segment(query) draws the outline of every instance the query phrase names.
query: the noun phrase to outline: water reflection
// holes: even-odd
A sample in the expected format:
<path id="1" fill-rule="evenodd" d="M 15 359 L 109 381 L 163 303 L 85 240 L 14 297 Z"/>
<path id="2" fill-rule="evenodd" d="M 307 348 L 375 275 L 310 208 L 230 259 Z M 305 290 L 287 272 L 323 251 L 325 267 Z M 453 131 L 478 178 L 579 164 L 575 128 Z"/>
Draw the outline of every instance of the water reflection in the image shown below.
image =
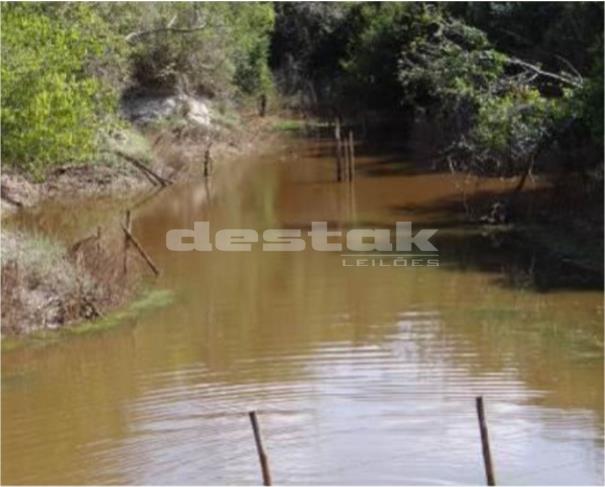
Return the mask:
<path id="1" fill-rule="evenodd" d="M 356 211 L 351 210 L 349 189 L 331 183 L 333 166 L 324 145 L 298 141 L 241 176 L 247 184 L 223 197 L 219 191 L 210 205 L 204 203 L 208 193 L 203 184 L 171 188 L 136 212 L 134 232 L 164 272 L 158 285 L 175 291 L 175 303 L 122 328 L 66 341 L 50 348 L 24 350 L 3 355 L 2 434 L 2 474 L 4 483 L 256 484 L 260 478 L 246 411 L 258 409 L 275 483 L 312 484 L 439 484 L 484 482 L 473 398 L 479 393 L 485 395 L 498 482 L 505 484 L 600 483 L 603 479 L 603 412 L 602 303 L 599 292 L 556 292 L 545 294 L 498 285 L 498 270 L 461 269 L 455 257 L 445 250 L 441 268 L 342 268 L 339 255 L 313 252 L 270 254 L 253 247 L 252 253 L 169 253 L 163 238 L 167 229 L 191 227 L 194 220 L 209 220 L 214 228 L 283 228 L 307 225 L 313 220 L 327 220 L 346 227 L 362 221 L 393 225 L 393 206 L 428 205 L 453 191 L 446 175 L 361 177 L 355 186 Z M 443 213 L 437 209 L 422 220 L 443 221 Z"/>

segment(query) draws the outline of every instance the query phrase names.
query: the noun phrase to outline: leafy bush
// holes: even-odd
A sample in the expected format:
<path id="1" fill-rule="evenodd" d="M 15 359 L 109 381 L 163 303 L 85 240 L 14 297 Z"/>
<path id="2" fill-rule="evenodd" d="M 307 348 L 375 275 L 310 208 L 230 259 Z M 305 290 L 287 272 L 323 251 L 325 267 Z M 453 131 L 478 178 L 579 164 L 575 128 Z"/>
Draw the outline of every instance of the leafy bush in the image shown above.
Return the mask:
<path id="1" fill-rule="evenodd" d="M 347 54 L 342 63 L 346 74 L 345 89 L 349 100 L 361 100 L 370 108 L 382 110 L 401 106 L 406 94 L 398 77 L 398 69 L 401 47 L 408 45 L 423 26 L 423 6 L 411 3 L 387 2 L 380 3 L 361 4 L 351 12 L 350 22 L 357 27 L 348 42 Z"/>
<path id="2" fill-rule="evenodd" d="M 593 63 L 590 75 L 585 84 L 578 94 L 580 117 L 588 130 L 590 131 L 594 140 L 602 147 L 603 143 L 604 129 L 604 69 L 603 36 L 601 35 L 591 50 L 593 55 Z"/>
<path id="3" fill-rule="evenodd" d="M 357 29 L 350 23 L 353 4 L 345 2 L 276 2 L 274 6 L 275 10 L 275 27 L 271 41 L 271 66 L 274 70 L 281 94 L 296 100 L 301 104 L 308 100 L 312 104 L 333 102 L 334 95 L 338 93 L 338 82 L 343 73 L 341 59 L 345 56 L 349 38 Z"/>
<path id="4" fill-rule="evenodd" d="M 240 92 L 252 94 L 268 90 L 271 84 L 271 78 L 267 63 L 269 35 L 273 27 L 274 15 L 272 5 L 264 3 L 223 3 L 200 2 L 196 3 L 148 3 L 131 6 L 140 13 L 130 18 L 128 38 L 134 47 L 132 59 L 135 83 L 144 88 L 171 91 L 182 89 L 213 97 L 231 96 L 237 88 Z"/>
<path id="5" fill-rule="evenodd" d="M 521 88 L 495 97 L 485 97 L 479 107 L 473 125 L 459 145 L 468 144 L 474 153 L 465 157 L 466 161 L 474 161 L 478 163 L 477 169 L 511 175 L 521 171 L 537 154 L 554 129 L 563 108 L 559 100 L 544 98 L 536 89 L 528 87 Z"/>
<path id="6" fill-rule="evenodd" d="M 115 99 L 99 77 L 91 72 L 94 60 L 97 69 L 102 69 L 102 60 L 108 56 L 108 38 L 113 38 L 106 25 L 95 13 L 91 4 L 72 4 L 67 7 L 54 4 L 33 4 L 12 3 L 2 5 L 3 22 L 2 35 L 2 158 L 5 163 L 27 170 L 38 179 L 43 178 L 45 167 L 55 164 L 88 162 L 95 155 L 98 129 L 107 122 L 105 114 L 110 111 Z"/>
<path id="7" fill-rule="evenodd" d="M 581 90 L 582 80 L 565 73 L 553 73 L 545 71 L 538 65 L 533 65 L 495 50 L 482 31 L 450 17 L 437 10 L 432 10 L 428 29 L 402 50 L 400 79 L 411 106 L 428 105 L 447 126 L 453 142 L 446 151 L 449 161 L 466 170 L 510 175 L 530 169 L 537 155 L 572 116 L 570 102 Z M 548 95 L 542 92 L 559 91 L 559 96 Z"/>
<path id="8" fill-rule="evenodd" d="M 92 162 L 98 154 L 103 133 L 117 123 L 117 92 L 133 83 L 145 89 L 183 90 L 223 98 L 239 93 L 249 95 L 268 92 L 273 84 L 267 62 L 270 33 L 273 27 L 274 13 L 272 5 L 265 3 L 156 3 L 2 3 L 3 24 L 2 35 L 2 157 L 5 163 L 25 170 L 38 179 L 43 179 L 47 167 L 58 164 Z"/>

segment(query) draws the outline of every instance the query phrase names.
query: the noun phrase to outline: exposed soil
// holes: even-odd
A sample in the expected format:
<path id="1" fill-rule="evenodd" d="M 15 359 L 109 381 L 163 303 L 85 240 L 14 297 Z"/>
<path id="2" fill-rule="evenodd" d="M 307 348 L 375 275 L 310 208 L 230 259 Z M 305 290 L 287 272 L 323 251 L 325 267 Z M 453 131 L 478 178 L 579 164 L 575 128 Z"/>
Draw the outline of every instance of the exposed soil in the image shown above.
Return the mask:
<path id="1" fill-rule="evenodd" d="M 128 302 L 135 294 L 142 277 L 149 272 L 141 258 L 131 258 L 127 274 L 123 268 L 124 238 L 120 226 L 116 224 L 113 231 L 96 236 L 96 228 L 91 228 L 88 237 L 64 247 L 41 236 L 2 229 L 2 335 L 22 335 L 41 330 L 57 329 L 66 325 L 97 318 Z M 117 162 L 76 166 L 63 166 L 54 168 L 43 183 L 36 183 L 24 175 L 13 171 L 4 171 L 1 176 L 2 218 L 53 200 L 68 198 L 72 200 L 97 196 L 112 196 L 119 200 L 135 196 L 159 184 L 134 164 L 119 157 Z M 194 130 L 173 129 L 149 130 L 144 133 L 151 147 L 151 160 L 143 163 L 152 171 L 166 181 L 175 182 L 204 177 L 204 161 L 208 161 L 208 172 L 231 159 L 258 150 L 267 139 L 267 128 L 274 122 L 269 118 L 246 121 L 245 128 L 217 131 L 211 134 Z"/>

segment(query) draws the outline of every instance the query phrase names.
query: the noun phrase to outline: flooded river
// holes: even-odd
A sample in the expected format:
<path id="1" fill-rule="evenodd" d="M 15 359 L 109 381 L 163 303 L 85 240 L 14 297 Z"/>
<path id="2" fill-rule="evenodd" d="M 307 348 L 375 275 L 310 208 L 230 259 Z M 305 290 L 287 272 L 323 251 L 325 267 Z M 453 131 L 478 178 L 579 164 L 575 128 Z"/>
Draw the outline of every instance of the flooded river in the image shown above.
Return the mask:
<path id="1" fill-rule="evenodd" d="M 110 330 L 69 338 L 47 347 L 28 347 L 2 355 L 2 482 L 8 484 L 259 484 L 260 473 L 247 411 L 257 410 L 275 484 L 485 484 L 474 398 L 483 394 L 498 484 L 599 484 L 603 482 L 603 409 L 602 294 L 600 290 L 554 288 L 536 291 L 510 269 L 522 258 L 490 237 L 457 225 L 458 183 L 448 174 L 417 170 L 401 156 L 359 154 L 355 185 L 334 182 L 332 149 L 320 141 L 294 140 L 275 147 L 270 156 L 249 165 L 240 186 L 219 192 L 218 185 L 199 183 L 169 188 L 133 212 L 133 232 L 163 271 L 156 285 L 173 293 L 172 303 Z M 209 221 L 212 228 L 309 228 L 311 221 L 329 221 L 332 228 L 369 227 L 392 228 L 396 221 L 412 220 L 420 227 L 438 228 L 439 267 L 392 266 L 389 256 L 376 265 L 344 266 L 340 252 L 262 252 L 258 244 L 249 252 L 169 252 L 165 246 L 165 233 L 172 228 L 193 228 L 193 221 Z M 43 220 L 55 234 L 95 211 L 93 204 L 44 209 Z M 483 181 L 481 190 L 497 190 L 502 183 Z"/>

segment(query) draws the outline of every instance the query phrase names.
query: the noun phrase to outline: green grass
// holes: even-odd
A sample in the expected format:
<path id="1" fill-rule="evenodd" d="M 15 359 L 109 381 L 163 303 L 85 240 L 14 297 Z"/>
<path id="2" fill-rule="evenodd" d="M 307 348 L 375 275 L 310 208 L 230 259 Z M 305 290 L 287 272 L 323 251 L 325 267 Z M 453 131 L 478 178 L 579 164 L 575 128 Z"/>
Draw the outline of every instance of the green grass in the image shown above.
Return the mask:
<path id="1" fill-rule="evenodd" d="M 26 347 L 32 347 L 47 346 L 72 337 L 97 333 L 112 329 L 138 318 L 155 309 L 169 305 L 173 299 L 173 293 L 167 290 L 156 289 L 145 292 L 136 300 L 125 307 L 96 320 L 79 322 L 56 330 L 41 330 L 24 337 L 3 337 L 0 343 L 2 352 L 6 353 Z"/>
<path id="2" fill-rule="evenodd" d="M 295 132 L 304 130 L 306 128 L 315 128 L 326 127 L 329 125 L 325 122 L 313 121 L 298 120 L 290 119 L 283 119 L 275 122 L 272 127 L 273 130 L 279 132 Z"/>
<path id="3" fill-rule="evenodd" d="M 26 236 L 15 234 L 14 236 L 3 232 L 1 260 L 2 264 L 15 260 L 21 265 L 35 267 L 39 273 L 44 273 L 53 267 L 64 256 L 65 248 L 60 243 L 56 242 L 41 234 L 34 234 Z"/>
<path id="4" fill-rule="evenodd" d="M 124 160 L 114 152 L 117 151 L 124 153 L 145 163 L 151 162 L 153 156 L 151 146 L 147 138 L 139 132 L 131 128 L 124 127 L 120 130 L 119 137 L 107 137 L 104 145 L 108 148 L 103 153 L 103 162 L 110 165 L 115 165 L 124 164 Z"/>

